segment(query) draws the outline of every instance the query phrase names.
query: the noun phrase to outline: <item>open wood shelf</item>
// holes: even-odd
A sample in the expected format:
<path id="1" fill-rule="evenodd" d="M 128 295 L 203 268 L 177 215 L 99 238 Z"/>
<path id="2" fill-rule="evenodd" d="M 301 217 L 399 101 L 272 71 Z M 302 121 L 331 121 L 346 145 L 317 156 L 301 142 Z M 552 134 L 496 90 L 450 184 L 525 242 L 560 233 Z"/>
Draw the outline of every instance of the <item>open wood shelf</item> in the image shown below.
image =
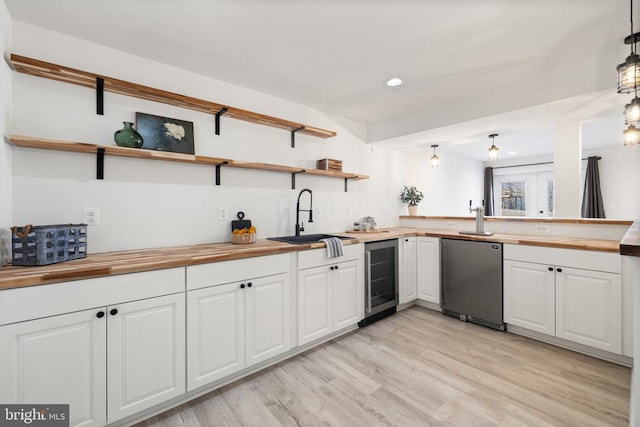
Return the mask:
<path id="1" fill-rule="evenodd" d="M 104 145 L 80 142 L 73 142 L 16 135 L 12 135 L 7 142 L 17 147 L 43 149 L 59 151 L 74 152 L 97 155 L 100 149 L 104 150 L 104 155 L 152 160 L 160 160 L 174 162 L 198 164 L 216 166 L 217 170 L 217 178 L 216 182 L 219 186 L 219 171 L 222 166 L 226 167 L 288 173 L 292 173 L 292 188 L 295 188 L 295 174 L 301 174 L 316 175 L 344 179 L 346 192 L 346 181 L 350 179 L 368 179 L 369 175 L 306 168 L 265 163 L 241 161 L 230 159 L 151 150 L 121 147 L 113 145 Z"/>
<path id="2" fill-rule="evenodd" d="M 183 108 L 206 113 L 227 117 L 286 130 L 292 132 L 292 139 L 295 132 L 321 138 L 330 138 L 336 136 L 336 132 L 241 109 L 154 88 L 63 66 L 14 54 L 11 54 L 11 62 L 14 69 L 19 72 L 31 75 L 96 89 L 98 79 L 102 79 L 105 91 L 171 105 Z"/>

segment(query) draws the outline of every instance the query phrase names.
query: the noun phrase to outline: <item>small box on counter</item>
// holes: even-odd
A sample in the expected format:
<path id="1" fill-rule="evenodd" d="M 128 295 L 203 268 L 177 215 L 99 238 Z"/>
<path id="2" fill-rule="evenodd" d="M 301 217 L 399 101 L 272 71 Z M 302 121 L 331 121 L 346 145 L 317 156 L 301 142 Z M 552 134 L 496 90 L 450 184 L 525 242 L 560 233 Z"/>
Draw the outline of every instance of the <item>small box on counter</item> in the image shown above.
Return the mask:
<path id="1" fill-rule="evenodd" d="M 87 224 L 62 224 L 60 225 L 51 225 L 37 226 L 27 225 L 23 227 L 12 227 L 12 264 L 18 266 L 35 266 L 46 265 L 86 257 L 87 245 Z"/>
<path id="2" fill-rule="evenodd" d="M 341 160 L 329 159 L 319 159 L 321 160 L 317 160 L 317 169 L 325 170 L 342 171 L 342 162 Z"/>

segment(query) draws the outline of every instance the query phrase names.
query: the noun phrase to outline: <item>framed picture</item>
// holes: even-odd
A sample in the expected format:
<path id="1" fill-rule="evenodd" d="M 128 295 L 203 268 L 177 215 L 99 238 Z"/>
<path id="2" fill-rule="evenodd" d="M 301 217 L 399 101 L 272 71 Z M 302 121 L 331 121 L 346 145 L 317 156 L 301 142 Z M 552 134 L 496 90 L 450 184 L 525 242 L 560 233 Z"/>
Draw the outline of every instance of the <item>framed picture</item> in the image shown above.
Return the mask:
<path id="1" fill-rule="evenodd" d="M 167 151 L 180 153 L 195 154 L 194 149 L 194 145 L 193 122 L 186 121 L 136 112 L 136 130 L 143 136 L 143 144 L 141 148 L 151 150 Z"/>

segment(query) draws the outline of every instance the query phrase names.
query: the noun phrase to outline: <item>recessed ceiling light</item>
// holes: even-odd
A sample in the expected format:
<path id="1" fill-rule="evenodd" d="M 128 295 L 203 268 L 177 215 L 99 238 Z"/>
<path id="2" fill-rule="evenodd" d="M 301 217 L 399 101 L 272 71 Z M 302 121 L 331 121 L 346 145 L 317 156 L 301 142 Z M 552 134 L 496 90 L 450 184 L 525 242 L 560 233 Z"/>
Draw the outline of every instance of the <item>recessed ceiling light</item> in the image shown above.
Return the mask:
<path id="1" fill-rule="evenodd" d="M 507 153 L 508 155 L 512 156 L 517 154 L 517 152 L 515 151 L 511 151 Z"/>
<path id="2" fill-rule="evenodd" d="M 403 84 L 403 80 L 397 77 L 392 77 L 385 81 L 385 85 L 389 86 L 390 87 L 395 87 L 400 85 Z"/>

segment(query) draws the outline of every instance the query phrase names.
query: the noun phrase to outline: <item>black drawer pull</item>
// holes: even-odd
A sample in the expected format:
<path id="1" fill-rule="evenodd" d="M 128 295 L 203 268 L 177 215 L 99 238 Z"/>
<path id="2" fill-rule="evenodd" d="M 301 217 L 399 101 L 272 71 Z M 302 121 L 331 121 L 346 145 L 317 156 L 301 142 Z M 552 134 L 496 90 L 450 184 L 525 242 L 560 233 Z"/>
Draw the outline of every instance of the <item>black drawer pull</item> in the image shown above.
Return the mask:
<path id="1" fill-rule="evenodd" d="M 110 312 L 111 315 L 115 315 L 119 312 L 118 311 L 115 307 L 114 309 L 111 309 Z"/>
<path id="2" fill-rule="evenodd" d="M 99 311 L 96 315 L 97 318 L 103 318 L 105 315 L 104 311 Z"/>

